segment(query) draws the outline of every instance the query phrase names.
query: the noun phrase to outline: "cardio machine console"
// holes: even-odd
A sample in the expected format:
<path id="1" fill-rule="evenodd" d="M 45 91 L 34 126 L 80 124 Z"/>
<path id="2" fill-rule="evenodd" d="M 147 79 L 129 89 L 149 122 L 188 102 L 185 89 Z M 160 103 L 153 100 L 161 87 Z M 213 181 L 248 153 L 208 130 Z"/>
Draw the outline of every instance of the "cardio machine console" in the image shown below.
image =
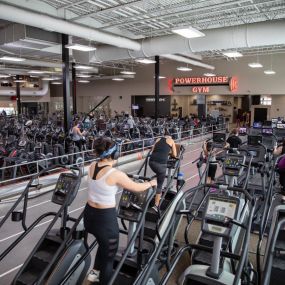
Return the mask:
<path id="1" fill-rule="evenodd" d="M 145 207 L 150 193 L 150 189 L 140 192 L 132 192 L 128 190 L 124 189 L 120 199 L 118 210 L 118 217 L 122 218 L 122 219 L 134 222 L 139 222 L 142 213 Z"/>
<path id="2" fill-rule="evenodd" d="M 51 201 L 56 204 L 61 205 L 63 205 L 66 201 L 67 199 L 67 206 L 69 206 L 73 201 L 77 194 L 80 184 L 80 177 L 74 174 L 70 173 L 61 173 L 58 180 L 55 188 L 53 194 Z"/>
<path id="3" fill-rule="evenodd" d="M 222 237 L 229 237 L 230 235 L 233 224 L 229 221 L 236 219 L 238 214 L 239 202 L 239 197 L 229 196 L 226 197 L 212 194 L 213 195 L 209 195 L 206 208 L 204 214 L 202 225 L 202 231 L 205 233 Z"/>
<path id="4" fill-rule="evenodd" d="M 242 167 L 245 163 L 246 158 L 244 155 L 238 154 L 227 154 L 223 164 L 223 173 L 224 175 L 233 176 L 240 176 L 243 170 L 243 167 Z"/>

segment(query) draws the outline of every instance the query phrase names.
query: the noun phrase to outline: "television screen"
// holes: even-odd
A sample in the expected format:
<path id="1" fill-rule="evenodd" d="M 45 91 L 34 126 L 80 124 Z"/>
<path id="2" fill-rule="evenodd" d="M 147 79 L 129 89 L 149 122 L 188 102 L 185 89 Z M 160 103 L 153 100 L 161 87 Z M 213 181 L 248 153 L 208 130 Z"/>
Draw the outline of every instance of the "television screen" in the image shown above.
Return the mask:
<path id="1" fill-rule="evenodd" d="M 268 135 L 272 135 L 273 133 L 273 129 L 271 128 L 263 128 L 262 130 L 262 134 Z"/>
<path id="2" fill-rule="evenodd" d="M 277 127 L 276 125 L 277 129 L 285 129 L 285 124 L 281 123 L 277 123 Z"/>
<path id="3" fill-rule="evenodd" d="M 246 134 L 247 132 L 247 128 L 245 127 L 240 127 L 239 130 L 239 134 Z"/>
<path id="4" fill-rule="evenodd" d="M 213 133 L 213 142 L 218 143 L 224 143 L 226 140 L 226 134 L 224 133 Z"/>
<path id="5" fill-rule="evenodd" d="M 139 108 L 139 106 L 138 105 L 134 105 L 133 103 L 132 108 L 134 110 L 138 110 Z"/>
<path id="6" fill-rule="evenodd" d="M 262 123 L 260 122 L 254 122 L 253 124 L 253 128 L 261 128 L 262 127 Z"/>
<path id="7" fill-rule="evenodd" d="M 272 118 L 271 121 L 273 123 L 277 123 L 278 121 L 278 119 L 276 118 Z"/>

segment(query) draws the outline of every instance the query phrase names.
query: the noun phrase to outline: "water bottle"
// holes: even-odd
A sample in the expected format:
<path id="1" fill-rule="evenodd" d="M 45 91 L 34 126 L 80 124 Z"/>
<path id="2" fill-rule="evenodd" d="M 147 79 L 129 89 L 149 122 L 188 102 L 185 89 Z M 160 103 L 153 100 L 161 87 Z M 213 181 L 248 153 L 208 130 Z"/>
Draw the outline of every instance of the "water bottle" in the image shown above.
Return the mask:
<path id="1" fill-rule="evenodd" d="M 179 172 L 177 176 L 177 188 L 180 188 L 184 183 L 184 173 L 180 172 Z"/>

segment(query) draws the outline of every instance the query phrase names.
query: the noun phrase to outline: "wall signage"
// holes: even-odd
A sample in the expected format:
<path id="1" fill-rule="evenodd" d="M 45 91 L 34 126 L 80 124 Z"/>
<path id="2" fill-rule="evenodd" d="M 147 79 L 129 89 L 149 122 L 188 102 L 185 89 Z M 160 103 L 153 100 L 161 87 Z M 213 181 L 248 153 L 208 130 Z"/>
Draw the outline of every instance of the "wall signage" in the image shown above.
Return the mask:
<path id="1" fill-rule="evenodd" d="M 232 92 L 236 91 L 238 87 L 238 81 L 236 77 L 220 76 L 205 77 L 207 76 L 203 77 L 184 77 L 174 78 L 172 81 L 172 87 L 180 87 L 191 86 L 192 88 L 192 92 L 195 93 L 209 93 L 210 91 L 210 87 L 213 86 L 229 86 L 229 90 Z"/>
<path id="2" fill-rule="evenodd" d="M 146 98 L 145 101 L 148 102 L 155 102 L 155 98 L 151 98 L 153 97 L 149 98 Z M 164 102 L 167 100 L 164 98 L 159 98 L 159 102 Z"/>

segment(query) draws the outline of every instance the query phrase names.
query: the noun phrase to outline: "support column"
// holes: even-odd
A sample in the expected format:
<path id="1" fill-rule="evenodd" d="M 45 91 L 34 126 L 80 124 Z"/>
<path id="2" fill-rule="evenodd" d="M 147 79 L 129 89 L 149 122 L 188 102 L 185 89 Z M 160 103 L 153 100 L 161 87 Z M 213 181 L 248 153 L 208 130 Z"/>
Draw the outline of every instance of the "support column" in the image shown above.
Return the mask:
<path id="1" fill-rule="evenodd" d="M 73 107 L 73 114 L 77 114 L 77 101 L 76 94 L 77 90 L 76 75 L 75 63 L 72 63 L 72 91 Z"/>
<path id="2" fill-rule="evenodd" d="M 198 117 L 200 119 L 204 116 L 205 118 L 206 114 L 206 96 L 204 95 L 197 95 L 197 97 Z"/>
<path id="3" fill-rule="evenodd" d="M 69 44 L 68 43 L 68 35 L 62 34 L 62 58 L 63 68 L 62 72 L 63 80 L 63 98 L 64 118 L 64 129 L 66 133 L 68 133 L 71 121 L 71 117 L 70 98 L 70 90 L 69 61 L 69 49 L 65 48 L 65 45 Z"/>
<path id="4" fill-rule="evenodd" d="M 157 121 L 159 114 L 159 79 L 160 69 L 159 71 L 160 64 L 160 60 L 159 56 L 155 56 L 155 62 L 156 60 L 155 67 L 155 122 Z"/>
<path id="5" fill-rule="evenodd" d="M 21 103 L 20 88 L 20 82 L 16 82 L 16 95 L 17 99 L 16 97 L 17 103 L 17 113 L 19 117 L 21 114 Z M 16 75 L 16 80 L 20 80 L 20 79 L 19 75 Z"/>

